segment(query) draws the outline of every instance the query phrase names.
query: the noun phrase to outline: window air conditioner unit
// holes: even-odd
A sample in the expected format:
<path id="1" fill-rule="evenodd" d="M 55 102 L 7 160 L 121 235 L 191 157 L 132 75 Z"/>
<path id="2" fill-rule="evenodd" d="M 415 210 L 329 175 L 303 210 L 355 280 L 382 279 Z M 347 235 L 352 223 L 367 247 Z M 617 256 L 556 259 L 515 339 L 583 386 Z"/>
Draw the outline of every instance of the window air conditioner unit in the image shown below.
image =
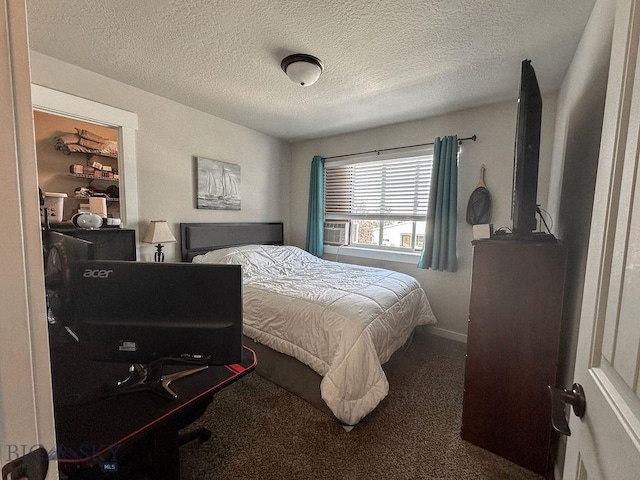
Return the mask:
<path id="1" fill-rule="evenodd" d="M 324 222 L 324 244 L 333 245 L 347 245 L 349 242 L 349 222 L 343 221 L 338 221 L 334 222 Z"/>

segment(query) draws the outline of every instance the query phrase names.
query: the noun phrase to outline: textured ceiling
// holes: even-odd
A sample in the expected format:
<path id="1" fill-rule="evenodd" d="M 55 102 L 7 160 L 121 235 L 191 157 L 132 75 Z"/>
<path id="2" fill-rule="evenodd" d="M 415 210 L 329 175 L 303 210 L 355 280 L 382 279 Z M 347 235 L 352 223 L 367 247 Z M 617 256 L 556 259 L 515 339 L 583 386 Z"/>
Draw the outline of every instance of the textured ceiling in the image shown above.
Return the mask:
<path id="1" fill-rule="evenodd" d="M 290 141 L 313 138 L 426 117 L 517 97 L 521 59 L 531 58 L 543 93 L 558 90 L 595 0 L 326 0 L 320 1 L 282 0 L 27 0 L 30 44 L 34 50 L 259 131 Z M 293 53 L 308 53 L 321 58 L 326 69 L 317 84 L 302 88 L 289 81 L 280 68 L 281 58 Z"/>

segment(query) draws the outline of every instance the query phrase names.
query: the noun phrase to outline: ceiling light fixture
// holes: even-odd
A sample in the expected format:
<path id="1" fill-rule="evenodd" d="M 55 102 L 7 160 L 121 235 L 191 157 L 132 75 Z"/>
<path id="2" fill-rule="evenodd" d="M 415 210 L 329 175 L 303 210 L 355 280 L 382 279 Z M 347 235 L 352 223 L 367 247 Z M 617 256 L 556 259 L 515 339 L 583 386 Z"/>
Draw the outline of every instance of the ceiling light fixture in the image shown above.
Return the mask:
<path id="1" fill-rule="evenodd" d="M 315 83 L 319 78 L 323 70 L 323 63 L 317 58 L 307 54 L 293 54 L 284 58 L 281 63 L 281 68 L 293 82 L 301 86 L 309 86 Z"/>

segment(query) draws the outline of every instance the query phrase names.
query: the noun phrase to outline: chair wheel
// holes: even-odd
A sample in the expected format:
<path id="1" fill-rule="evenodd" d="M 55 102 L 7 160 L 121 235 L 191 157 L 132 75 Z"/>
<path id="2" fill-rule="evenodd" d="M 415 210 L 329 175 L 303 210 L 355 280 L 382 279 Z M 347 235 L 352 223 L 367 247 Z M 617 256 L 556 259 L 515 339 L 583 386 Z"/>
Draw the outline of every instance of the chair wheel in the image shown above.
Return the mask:
<path id="1" fill-rule="evenodd" d="M 179 445 L 184 445 L 192 441 L 197 439 L 201 443 L 206 441 L 210 439 L 212 432 L 207 429 L 203 427 L 201 427 L 186 433 L 180 435 L 178 441 Z"/>
<path id="2" fill-rule="evenodd" d="M 211 438 L 212 434 L 212 432 L 207 429 L 204 429 L 204 427 L 200 433 L 199 432 L 198 440 L 201 442 L 205 442 Z"/>

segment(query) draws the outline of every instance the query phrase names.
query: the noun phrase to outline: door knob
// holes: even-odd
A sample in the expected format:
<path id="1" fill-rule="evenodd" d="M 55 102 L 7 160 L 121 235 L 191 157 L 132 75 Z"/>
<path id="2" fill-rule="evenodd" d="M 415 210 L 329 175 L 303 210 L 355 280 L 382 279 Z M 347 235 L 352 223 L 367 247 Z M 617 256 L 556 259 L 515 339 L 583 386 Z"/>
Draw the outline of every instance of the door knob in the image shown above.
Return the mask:
<path id="1" fill-rule="evenodd" d="M 564 435 L 570 436 L 571 432 L 565 416 L 564 405 L 568 404 L 572 406 L 574 414 L 581 419 L 584 416 L 586 408 L 586 401 L 583 388 L 580 384 L 574 383 L 571 390 L 548 386 L 551 399 L 552 412 L 551 419 L 552 427 L 558 432 Z"/>

